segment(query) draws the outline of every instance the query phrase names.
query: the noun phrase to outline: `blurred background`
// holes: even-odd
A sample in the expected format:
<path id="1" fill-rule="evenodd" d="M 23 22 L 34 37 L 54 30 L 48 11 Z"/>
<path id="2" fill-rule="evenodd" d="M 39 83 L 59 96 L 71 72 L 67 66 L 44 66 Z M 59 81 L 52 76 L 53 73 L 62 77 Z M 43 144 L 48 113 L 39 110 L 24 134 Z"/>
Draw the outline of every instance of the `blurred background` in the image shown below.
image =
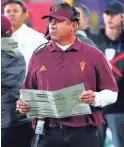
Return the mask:
<path id="1" fill-rule="evenodd" d="M 26 22 L 27 25 L 40 32 L 45 33 L 46 29 L 46 26 L 47 20 L 41 20 L 41 17 L 44 15 L 49 13 L 49 8 L 55 3 L 65 1 L 71 4 L 76 4 L 74 3 L 82 4 L 80 3 L 84 4 L 90 9 L 91 13 L 91 19 L 90 23 L 91 25 L 90 27 L 93 32 L 97 32 L 100 27 L 103 27 L 103 23 L 102 14 L 107 2 L 112 0 L 21 0 L 27 3 L 29 12 L 28 15 L 28 20 Z M 123 3 L 124 3 L 124 0 L 117 0 L 120 1 Z M 0 1 L 3 2 L 7 0 L 5 0 Z"/>

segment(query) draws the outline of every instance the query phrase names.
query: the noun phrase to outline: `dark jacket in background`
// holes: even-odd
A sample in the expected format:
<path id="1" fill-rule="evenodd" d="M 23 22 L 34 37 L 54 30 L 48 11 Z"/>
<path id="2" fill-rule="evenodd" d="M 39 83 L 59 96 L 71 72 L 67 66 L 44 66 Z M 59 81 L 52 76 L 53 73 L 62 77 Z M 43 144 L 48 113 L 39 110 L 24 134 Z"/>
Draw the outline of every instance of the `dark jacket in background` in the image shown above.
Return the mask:
<path id="1" fill-rule="evenodd" d="M 112 48 L 115 49 L 115 53 L 116 51 L 114 58 L 110 61 L 116 69 L 120 71 L 122 76 L 119 76 L 115 70 L 113 70 L 113 73 L 115 77 L 119 90 L 117 102 L 108 106 L 107 106 L 103 109 L 105 114 L 114 113 L 124 113 L 124 33 L 123 29 L 122 32 L 120 36 L 115 40 L 113 41 L 106 36 L 105 34 L 105 30 L 103 29 L 101 30 L 99 35 L 96 35 L 93 40 L 99 49 L 105 54 L 105 50 L 108 48 Z"/>
<path id="2" fill-rule="evenodd" d="M 85 34 L 85 32 L 81 30 L 77 30 L 75 34 L 80 40 L 96 48 L 98 47 L 96 45 L 89 37 L 85 36 L 84 32 Z M 87 35 L 87 34 L 86 33 L 86 35 Z"/>
<path id="3" fill-rule="evenodd" d="M 9 38 L 2 38 L 1 41 L 1 81 L 1 128 L 6 128 L 14 126 L 14 127 L 23 123 L 27 122 L 26 117 L 26 115 L 22 114 L 21 114 L 17 111 L 16 110 L 16 101 L 20 98 L 19 91 L 23 83 L 25 75 L 25 63 L 24 58 L 20 53 L 17 46 L 17 44 L 11 37 Z"/>

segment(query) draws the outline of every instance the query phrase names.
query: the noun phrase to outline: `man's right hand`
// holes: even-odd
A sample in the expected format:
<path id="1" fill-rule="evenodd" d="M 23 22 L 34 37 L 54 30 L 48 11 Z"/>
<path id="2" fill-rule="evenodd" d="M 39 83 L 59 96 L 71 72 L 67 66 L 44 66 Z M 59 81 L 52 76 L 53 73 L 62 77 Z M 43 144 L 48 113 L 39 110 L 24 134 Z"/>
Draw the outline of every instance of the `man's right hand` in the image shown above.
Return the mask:
<path id="1" fill-rule="evenodd" d="M 27 113 L 28 112 L 30 107 L 28 106 L 30 105 L 25 104 L 20 98 L 16 103 L 18 104 L 16 105 L 17 109 L 20 113 Z"/>

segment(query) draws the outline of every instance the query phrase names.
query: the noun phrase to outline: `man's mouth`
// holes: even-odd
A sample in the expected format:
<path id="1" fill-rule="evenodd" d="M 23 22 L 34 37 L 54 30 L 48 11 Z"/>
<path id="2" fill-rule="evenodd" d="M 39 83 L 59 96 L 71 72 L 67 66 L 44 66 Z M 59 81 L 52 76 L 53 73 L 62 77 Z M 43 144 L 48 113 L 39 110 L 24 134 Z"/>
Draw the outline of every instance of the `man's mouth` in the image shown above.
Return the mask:
<path id="1" fill-rule="evenodd" d="M 57 32 L 53 31 L 51 31 L 51 35 L 57 35 Z"/>
<path id="2" fill-rule="evenodd" d="M 109 24 L 112 24 L 112 21 L 108 21 Z"/>

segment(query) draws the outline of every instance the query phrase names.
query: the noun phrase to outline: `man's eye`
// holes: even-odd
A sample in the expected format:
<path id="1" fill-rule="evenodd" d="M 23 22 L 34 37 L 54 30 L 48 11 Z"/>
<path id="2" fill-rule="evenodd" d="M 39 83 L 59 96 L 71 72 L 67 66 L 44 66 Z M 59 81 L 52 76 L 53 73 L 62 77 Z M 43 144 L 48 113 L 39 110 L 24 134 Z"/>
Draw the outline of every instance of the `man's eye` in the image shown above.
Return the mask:
<path id="1" fill-rule="evenodd" d="M 56 20 L 57 23 L 60 23 L 64 20 Z"/>
<path id="2" fill-rule="evenodd" d="M 55 23 L 59 23 L 63 22 L 63 20 L 53 19 L 49 19 L 49 23 L 53 23 L 51 22 Z"/>
<path id="3" fill-rule="evenodd" d="M 10 13 L 10 10 L 6 10 L 8 11 L 5 11 L 5 13 Z"/>
<path id="4" fill-rule="evenodd" d="M 53 21 L 51 20 L 53 19 L 49 19 L 49 22 Z"/>

